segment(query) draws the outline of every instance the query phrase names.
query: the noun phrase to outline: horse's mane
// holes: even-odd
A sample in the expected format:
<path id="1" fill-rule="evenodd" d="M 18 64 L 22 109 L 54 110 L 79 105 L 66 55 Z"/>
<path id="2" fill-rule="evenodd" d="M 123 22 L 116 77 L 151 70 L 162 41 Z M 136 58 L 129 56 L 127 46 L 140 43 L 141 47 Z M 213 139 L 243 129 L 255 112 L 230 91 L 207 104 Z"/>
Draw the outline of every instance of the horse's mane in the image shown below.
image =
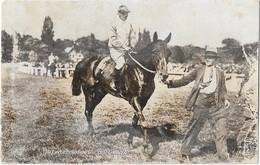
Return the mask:
<path id="1" fill-rule="evenodd" d="M 147 45 L 147 46 L 143 48 L 138 52 L 137 51 L 137 55 L 146 55 L 150 53 L 151 51 L 151 46 L 153 43 L 153 42 Z"/>
<path id="2" fill-rule="evenodd" d="M 145 47 L 143 48 L 139 51 L 135 53 L 132 53 L 131 56 L 136 60 L 141 63 L 147 63 L 150 58 L 152 58 L 151 53 L 151 45 L 154 43 L 151 43 L 149 44 Z M 136 62 L 134 62 L 129 56 L 125 56 L 131 60 L 128 60 L 128 63 L 131 65 L 137 65 Z"/>

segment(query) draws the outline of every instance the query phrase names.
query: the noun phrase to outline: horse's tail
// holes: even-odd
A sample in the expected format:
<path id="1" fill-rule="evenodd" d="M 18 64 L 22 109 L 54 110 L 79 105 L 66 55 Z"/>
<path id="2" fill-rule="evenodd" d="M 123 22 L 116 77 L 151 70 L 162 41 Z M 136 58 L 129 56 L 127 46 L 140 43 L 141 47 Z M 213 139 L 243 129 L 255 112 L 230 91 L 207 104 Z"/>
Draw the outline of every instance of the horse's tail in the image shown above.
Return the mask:
<path id="1" fill-rule="evenodd" d="M 76 70 L 74 71 L 72 83 L 72 95 L 77 96 L 79 96 L 81 93 L 81 84 L 82 82 L 81 77 L 81 73 L 76 67 Z"/>

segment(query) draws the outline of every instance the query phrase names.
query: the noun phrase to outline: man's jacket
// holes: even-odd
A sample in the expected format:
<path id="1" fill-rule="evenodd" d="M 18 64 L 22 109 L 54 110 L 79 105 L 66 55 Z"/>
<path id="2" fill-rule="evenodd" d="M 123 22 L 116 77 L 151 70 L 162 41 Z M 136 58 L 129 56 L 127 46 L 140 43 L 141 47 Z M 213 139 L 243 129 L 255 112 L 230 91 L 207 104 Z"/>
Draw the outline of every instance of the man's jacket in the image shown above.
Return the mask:
<path id="1" fill-rule="evenodd" d="M 190 94 L 186 102 L 185 107 L 189 109 L 193 107 L 195 105 L 199 92 L 200 92 L 199 85 L 202 82 L 205 71 L 206 66 L 204 65 L 197 68 L 189 74 L 178 80 L 170 80 L 169 85 L 168 83 L 168 88 L 175 88 L 179 87 L 184 86 L 195 80 L 195 82 Z M 223 71 L 220 69 L 216 68 L 216 81 L 215 100 L 216 105 L 218 106 L 224 103 L 225 98 L 226 100 L 227 91 L 225 81 L 225 77 Z"/>
<path id="2" fill-rule="evenodd" d="M 109 41 L 108 45 L 110 49 L 114 49 L 118 51 L 120 55 L 126 51 L 124 49 L 127 47 L 133 47 L 136 45 L 137 41 L 136 33 L 135 32 L 132 26 L 133 25 L 129 23 L 128 20 L 124 21 L 117 17 L 112 24 L 109 33 Z"/>

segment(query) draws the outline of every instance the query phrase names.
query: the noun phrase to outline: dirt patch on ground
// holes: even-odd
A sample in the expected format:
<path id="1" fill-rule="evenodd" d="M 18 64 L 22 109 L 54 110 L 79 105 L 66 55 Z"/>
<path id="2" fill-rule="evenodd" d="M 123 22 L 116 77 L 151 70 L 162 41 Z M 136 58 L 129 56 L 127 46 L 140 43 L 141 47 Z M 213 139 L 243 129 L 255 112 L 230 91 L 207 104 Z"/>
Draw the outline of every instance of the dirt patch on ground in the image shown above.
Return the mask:
<path id="1" fill-rule="evenodd" d="M 185 101 L 190 90 L 190 87 L 184 87 L 176 89 L 168 89 L 161 84 L 157 84 L 156 91 L 148 103 L 144 110 L 144 114 L 149 124 L 155 127 L 148 130 L 150 145 L 145 153 L 142 146 L 143 142 L 141 129 L 135 129 L 131 126 L 131 122 L 134 111 L 126 101 L 107 95 L 94 111 L 93 123 L 97 134 L 90 134 L 87 128 L 87 123 L 84 113 L 84 96 L 82 95 L 75 97 L 71 95 L 71 78 L 67 79 L 52 79 L 48 77 L 44 77 L 28 75 L 17 72 L 18 69 L 14 66 L 2 66 L 2 117 L 1 121 L 2 127 L 2 162 L 7 163 L 179 163 L 179 152 L 182 138 L 187 130 L 187 125 L 192 114 L 183 107 Z M 244 119 L 242 115 L 244 109 L 237 104 L 238 99 L 235 97 L 236 91 L 229 91 L 229 97 L 232 103 L 229 110 L 228 123 L 228 145 L 231 155 L 231 163 L 240 162 L 244 160 L 256 162 L 256 152 L 250 152 L 245 156 L 241 156 L 235 152 L 235 139 L 241 126 L 243 125 Z M 204 129 L 200 132 L 197 144 L 194 148 L 191 163 L 219 163 L 211 131 L 208 123 L 206 123 Z M 128 146 L 127 139 L 130 133 L 134 135 L 133 146 Z"/>

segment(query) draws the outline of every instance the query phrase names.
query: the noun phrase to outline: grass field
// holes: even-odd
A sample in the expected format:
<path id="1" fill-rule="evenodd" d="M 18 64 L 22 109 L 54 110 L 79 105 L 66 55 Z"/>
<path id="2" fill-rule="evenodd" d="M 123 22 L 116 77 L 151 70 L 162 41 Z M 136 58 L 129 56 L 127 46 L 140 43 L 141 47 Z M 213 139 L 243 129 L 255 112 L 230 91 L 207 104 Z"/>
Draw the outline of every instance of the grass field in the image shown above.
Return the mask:
<path id="1" fill-rule="evenodd" d="M 149 139 L 151 143 L 148 148 L 148 151 L 144 152 L 142 145 L 142 132 L 138 129 L 136 130 L 132 128 L 131 123 L 134 111 L 128 103 L 124 100 L 107 95 L 94 111 L 93 123 L 97 134 L 89 134 L 87 127 L 87 122 L 84 113 L 84 95 L 77 96 L 71 96 L 71 78 L 67 79 L 54 79 L 47 77 L 36 76 L 19 73 L 17 67 L 10 65 L 2 65 L 2 115 L 1 119 L 2 133 L 2 162 L 5 163 L 179 163 L 179 152 L 182 138 L 187 130 L 187 125 L 192 114 L 183 107 L 187 97 L 191 89 L 191 85 L 175 89 L 167 89 L 164 85 L 157 82 L 155 92 L 143 111 L 148 123 L 154 127 L 148 130 Z M 230 163 L 249 162 L 257 163 L 257 157 L 256 151 L 249 152 L 244 156 L 235 153 L 235 140 L 240 128 L 243 124 L 244 120 L 243 115 L 243 108 L 239 104 L 240 98 L 235 98 L 239 85 L 239 80 L 234 79 L 227 81 L 228 94 L 231 102 L 231 106 L 228 110 L 228 146 L 231 156 Z M 198 138 L 197 144 L 192 151 L 191 163 L 217 163 L 219 162 L 211 130 L 208 123 L 206 123 Z M 134 134 L 133 146 L 128 146 L 127 141 L 129 133 Z"/>

